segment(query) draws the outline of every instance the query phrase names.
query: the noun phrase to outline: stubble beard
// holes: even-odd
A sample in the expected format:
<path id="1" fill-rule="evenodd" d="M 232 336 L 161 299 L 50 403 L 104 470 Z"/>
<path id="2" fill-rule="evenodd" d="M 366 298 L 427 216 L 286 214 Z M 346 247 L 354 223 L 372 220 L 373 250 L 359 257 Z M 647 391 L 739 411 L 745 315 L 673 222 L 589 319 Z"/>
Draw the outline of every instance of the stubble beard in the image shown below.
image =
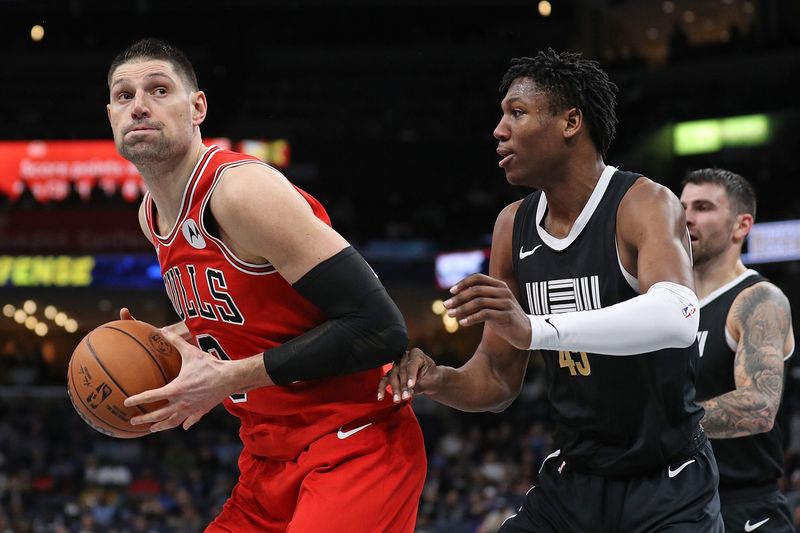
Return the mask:
<path id="1" fill-rule="evenodd" d="M 118 145 L 118 150 L 121 156 L 132 163 L 137 167 L 149 165 L 160 162 L 169 158 L 175 150 L 160 131 L 158 136 L 155 140 L 145 141 L 126 142 L 124 137 Z"/>

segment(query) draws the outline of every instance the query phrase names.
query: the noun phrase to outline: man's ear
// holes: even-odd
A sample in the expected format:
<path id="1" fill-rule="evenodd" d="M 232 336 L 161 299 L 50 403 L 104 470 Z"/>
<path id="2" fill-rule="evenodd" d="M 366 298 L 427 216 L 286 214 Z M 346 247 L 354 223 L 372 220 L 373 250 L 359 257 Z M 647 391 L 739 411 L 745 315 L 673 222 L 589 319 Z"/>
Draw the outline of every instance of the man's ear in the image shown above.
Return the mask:
<path id="1" fill-rule="evenodd" d="M 571 108 L 565 112 L 565 123 L 564 134 L 565 138 L 572 138 L 578 134 L 582 130 L 583 122 L 583 115 L 581 110 L 577 108 Z"/>
<path id="2" fill-rule="evenodd" d="M 207 112 L 207 100 L 204 92 L 199 90 L 192 93 L 190 97 L 192 105 L 192 121 L 194 126 L 198 126 L 204 122 Z"/>

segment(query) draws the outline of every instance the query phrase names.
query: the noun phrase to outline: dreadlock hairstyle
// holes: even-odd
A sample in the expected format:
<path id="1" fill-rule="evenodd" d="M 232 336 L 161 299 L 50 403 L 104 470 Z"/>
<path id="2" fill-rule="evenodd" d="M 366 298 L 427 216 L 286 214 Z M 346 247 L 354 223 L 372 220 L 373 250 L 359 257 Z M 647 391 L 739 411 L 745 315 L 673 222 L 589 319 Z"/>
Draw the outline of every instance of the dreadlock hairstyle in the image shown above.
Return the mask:
<path id="1" fill-rule="evenodd" d="M 551 112 L 555 113 L 575 107 L 581 111 L 588 126 L 591 139 L 604 158 L 615 135 L 617 120 L 615 108 L 617 87 L 600 67 L 598 62 L 581 58 L 581 54 L 566 52 L 557 53 L 551 48 L 545 52 L 541 51 L 534 57 L 513 58 L 502 80 L 500 88 L 501 94 L 505 94 L 516 78 L 531 78 L 545 93 L 549 99 Z"/>
<path id="2" fill-rule="evenodd" d="M 728 170 L 717 168 L 705 168 L 691 171 L 686 174 L 680 186 L 685 187 L 688 183 L 698 184 L 710 183 L 721 186 L 725 189 L 727 195 L 731 202 L 732 209 L 736 215 L 741 214 L 751 214 L 755 220 L 756 212 L 756 194 L 751 184 L 742 176 Z"/>
<path id="3" fill-rule="evenodd" d="M 117 67 L 125 63 L 138 61 L 157 60 L 167 61 L 172 65 L 191 91 L 197 91 L 199 87 L 193 66 L 181 50 L 164 41 L 153 38 L 144 38 L 131 45 L 115 57 L 110 66 L 107 77 L 108 83 L 110 88 L 112 76 Z"/>

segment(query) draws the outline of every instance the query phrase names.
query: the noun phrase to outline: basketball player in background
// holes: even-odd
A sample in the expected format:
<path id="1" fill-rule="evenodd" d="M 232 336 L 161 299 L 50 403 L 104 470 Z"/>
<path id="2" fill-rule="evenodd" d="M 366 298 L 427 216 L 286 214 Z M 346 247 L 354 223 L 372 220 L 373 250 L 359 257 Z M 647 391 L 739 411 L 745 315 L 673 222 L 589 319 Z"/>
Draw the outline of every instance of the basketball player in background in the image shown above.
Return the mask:
<path id="1" fill-rule="evenodd" d="M 711 440 L 720 472 L 719 492 L 726 532 L 781 532 L 794 531 L 787 501 L 779 490 L 777 481 L 783 474 L 783 450 L 781 429 L 775 420 L 780 403 L 784 379 L 784 362 L 794 351 L 794 342 L 789 301 L 780 290 L 757 272 L 746 268 L 741 257 L 743 243 L 753 224 L 756 212 L 756 198 L 752 186 L 741 176 L 723 169 L 709 168 L 689 172 L 684 179 L 681 200 L 685 209 L 694 257 L 694 277 L 700 304 L 700 323 L 698 336 L 700 355 L 697 384 L 698 399 L 706 410 L 702 423 Z"/>
<path id="2" fill-rule="evenodd" d="M 134 418 L 131 423 L 150 425 L 151 431 L 190 427 L 220 402 L 241 420 L 240 434 L 244 447 L 239 459 L 241 475 L 223 509 L 206 532 L 303 532 L 311 531 L 412 532 L 426 468 L 421 431 L 410 406 L 374 402 L 374 384 L 383 376 L 382 366 L 403 354 L 408 339 L 402 316 L 367 263 L 335 230 L 320 203 L 288 182 L 282 174 L 252 157 L 203 145 L 199 129 L 207 114 L 206 96 L 198 88 L 195 71 L 183 53 L 165 42 L 144 38 L 115 57 L 108 72 L 110 95 L 108 114 L 118 151 L 138 168 L 148 189 L 138 214 L 144 233 L 156 248 L 168 294 L 183 325 L 164 329 L 165 336 L 182 352 L 180 376 L 162 388 L 137 394 L 125 401 L 128 407 L 166 399 L 166 407 Z"/>
<path id="3" fill-rule="evenodd" d="M 722 532 L 717 489 L 718 474 L 712 450 L 699 423 L 704 411 L 694 401 L 698 316 L 684 212 L 677 198 L 667 189 L 642 176 L 605 165 L 604 156 L 616 131 L 616 87 L 596 62 L 582 59 L 579 54 L 549 52 L 513 60 L 502 82 L 502 117 L 495 130 L 501 166 L 509 183 L 539 189 L 500 212 L 494 230 L 488 275 L 473 274 L 454 286 L 445 307 L 464 326 L 485 323 L 483 337 L 474 355 L 460 369 L 437 365 L 419 349 L 410 350 L 380 383 L 378 397 L 389 384 L 400 402 L 416 392 L 463 411 L 501 411 L 514 401 L 521 389 L 531 350 L 540 351 L 545 363 L 547 390 L 555 427 L 555 451 L 543 463 L 536 486 L 528 492 L 522 508 L 499 529 L 504 533 L 520 532 L 583 533 Z"/>

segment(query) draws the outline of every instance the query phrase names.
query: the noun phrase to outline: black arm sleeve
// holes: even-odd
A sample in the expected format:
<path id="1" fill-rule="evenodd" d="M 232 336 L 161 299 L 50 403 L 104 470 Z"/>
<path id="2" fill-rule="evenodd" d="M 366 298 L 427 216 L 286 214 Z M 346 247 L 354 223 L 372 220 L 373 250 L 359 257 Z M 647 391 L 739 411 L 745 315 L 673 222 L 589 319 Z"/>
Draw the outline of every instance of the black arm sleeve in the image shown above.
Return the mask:
<path id="1" fill-rule="evenodd" d="M 328 320 L 315 328 L 277 347 L 264 352 L 264 364 L 269 375 L 276 384 L 283 385 L 295 382 L 350 374 L 381 366 L 399 358 L 407 348 L 408 338 L 406 326 L 402 315 L 368 264 L 354 248 L 348 247 L 330 258 L 318 264 L 293 285 L 298 292 L 324 312 Z"/>

